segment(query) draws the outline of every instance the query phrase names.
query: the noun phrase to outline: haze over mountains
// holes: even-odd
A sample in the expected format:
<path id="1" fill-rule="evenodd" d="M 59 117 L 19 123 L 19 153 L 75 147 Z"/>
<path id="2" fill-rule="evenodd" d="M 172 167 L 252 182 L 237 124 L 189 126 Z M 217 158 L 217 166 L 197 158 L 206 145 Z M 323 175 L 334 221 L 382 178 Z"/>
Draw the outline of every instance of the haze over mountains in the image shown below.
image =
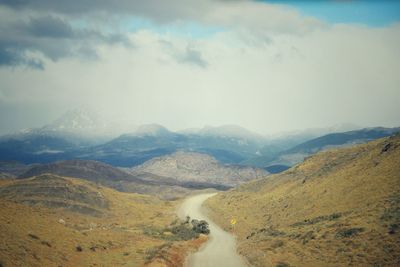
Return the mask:
<path id="1" fill-rule="evenodd" d="M 399 130 L 399 128 L 376 128 L 356 130 L 343 133 L 337 132 L 332 135 L 331 131 L 337 131 L 341 129 L 348 129 L 355 126 L 348 125 L 340 128 L 307 130 L 282 136 L 272 137 L 263 136 L 238 126 L 230 125 L 215 127 L 208 126 L 200 129 L 193 129 L 177 132 L 173 132 L 160 125 L 152 124 L 135 127 L 135 131 L 127 133 L 120 132 L 124 129 L 104 122 L 91 112 L 72 110 L 51 124 L 42 127 L 0 137 L 0 161 L 19 161 L 27 164 L 53 162 L 58 160 L 79 159 L 99 161 L 120 167 L 130 167 L 141 164 L 153 158 L 170 154 L 179 150 L 204 153 L 216 158 L 220 163 L 251 165 L 268 169 L 272 172 L 282 170 L 299 162 L 305 157 L 310 154 L 330 147 L 355 144 L 390 135 Z M 127 125 L 125 129 L 132 128 L 132 125 Z M 324 137 L 320 135 L 328 134 Z"/>

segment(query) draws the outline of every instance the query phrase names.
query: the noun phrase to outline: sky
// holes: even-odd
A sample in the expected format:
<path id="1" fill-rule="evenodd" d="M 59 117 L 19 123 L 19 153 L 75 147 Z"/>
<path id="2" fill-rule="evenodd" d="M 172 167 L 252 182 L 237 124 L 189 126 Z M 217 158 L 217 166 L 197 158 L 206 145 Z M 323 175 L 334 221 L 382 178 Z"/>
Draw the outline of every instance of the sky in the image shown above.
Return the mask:
<path id="1" fill-rule="evenodd" d="M 299 129 L 328 127 L 346 122 L 367 127 L 377 126 L 400 127 L 400 1 L 313 1 L 181 0 L 157 1 L 121 0 L 117 1 L 97 0 L 63 1 L 59 0 L 0 0 L 0 135 L 49 123 L 71 109 L 83 107 L 96 111 L 107 120 L 126 121 L 137 125 L 151 123 L 161 124 L 172 130 L 216 125 L 235 124 L 263 134 L 268 134 Z"/>

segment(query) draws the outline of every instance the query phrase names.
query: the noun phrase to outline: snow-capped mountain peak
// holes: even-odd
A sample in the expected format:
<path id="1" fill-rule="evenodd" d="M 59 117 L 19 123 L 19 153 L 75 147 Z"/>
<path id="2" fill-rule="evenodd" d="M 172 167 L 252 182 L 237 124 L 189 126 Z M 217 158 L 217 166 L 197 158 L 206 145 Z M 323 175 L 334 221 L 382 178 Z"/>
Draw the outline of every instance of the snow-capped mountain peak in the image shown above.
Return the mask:
<path id="1" fill-rule="evenodd" d="M 107 127 L 106 123 L 102 120 L 94 113 L 90 111 L 82 109 L 75 109 L 68 111 L 59 118 L 52 123 L 43 127 L 42 129 L 48 131 L 59 131 L 75 133 L 85 133 L 90 131 L 94 131 L 103 130 Z"/>

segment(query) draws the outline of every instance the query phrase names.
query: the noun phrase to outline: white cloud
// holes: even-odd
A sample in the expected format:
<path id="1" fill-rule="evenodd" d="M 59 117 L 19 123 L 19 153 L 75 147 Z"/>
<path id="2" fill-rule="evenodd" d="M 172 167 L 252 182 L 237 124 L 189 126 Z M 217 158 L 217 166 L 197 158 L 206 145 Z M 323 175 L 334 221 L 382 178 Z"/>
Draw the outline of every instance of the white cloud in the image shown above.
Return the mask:
<path id="1" fill-rule="evenodd" d="M 201 126 L 207 124 L 238 124 L 263 133 L 311 127 L 321 127 L 349 121 L 360 125 L 400 125 L 400 89 L 400 52 L 400 25 L 383 28 L 374 28 L 346 25 L 325 25 L 313 19 L 301 17 L 296 11 L 284 7 L 264 5 L 257 3 L 241 1 L 223 5 L 219 3 L 213 4 L 214 9 L 205 8 L 196 19 L 210 25 L 223 25 L 225 30 L 211 35 L 206 38 L 194 38 L 146 30 L 130 33 L 128 37 L 136 45 L 134 49 L 121 45 L 100 44 L 96 47 L 99 57 L 99 61 L 83 61 L 77 58 L 70 58 L 54 62 L 44 59 L 46 67 L 44 71 L 24 69 L 0 69 L 0 78 L 3 94 L 7 96 L 8 105 L 38 107 L 43 111 L 42 116 L 58 116 L 68 108 L 85 105 L 100 111 L 112 118 L 127 117 L 135 123 L 161 123 L 173 129 Z"/>

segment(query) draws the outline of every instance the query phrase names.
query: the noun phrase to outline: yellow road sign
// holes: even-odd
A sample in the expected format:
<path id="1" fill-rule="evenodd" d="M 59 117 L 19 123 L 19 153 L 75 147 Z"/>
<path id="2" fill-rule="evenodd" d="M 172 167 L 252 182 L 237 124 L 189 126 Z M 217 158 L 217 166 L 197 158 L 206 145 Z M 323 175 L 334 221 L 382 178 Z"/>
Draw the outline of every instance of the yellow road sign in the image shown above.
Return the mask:
<path id="1" fill-rule="evenodd" d="M 235 225 L 237 221 L 235 220 L 237 219 L 232 218 L 234 219 L 231 219 L 230 223 L 231 221 L 231 225 Z"/>

